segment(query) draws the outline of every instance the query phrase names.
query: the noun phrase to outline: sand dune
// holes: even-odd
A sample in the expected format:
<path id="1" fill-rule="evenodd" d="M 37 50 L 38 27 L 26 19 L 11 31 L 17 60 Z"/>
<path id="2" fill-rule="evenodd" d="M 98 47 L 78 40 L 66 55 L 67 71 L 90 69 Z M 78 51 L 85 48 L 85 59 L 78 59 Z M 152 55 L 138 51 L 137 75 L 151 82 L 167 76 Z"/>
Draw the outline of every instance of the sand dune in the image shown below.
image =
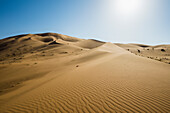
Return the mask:
<path id="1" fill-rule="evenodd" d="M 148 58 L 159 61 L 170 64 L 170 45 L 160 45 L 152 46 L 140 44 L 115 44 L 137 55 Z"/>
<path id="2" fill-rule="evenodd" d="M 104 42 L 99 41 L 90 39 L 88 40 L 80 41 L 77 43 L 75 44 L 78 46 L 83 48 L 92 49 L 100 46 L 104 44 Z"/>
<path id="3" fill-rule="evenodd" d="M 33 34 L 23 35 L 7 38 L 0 41 L 0 59 L 1 57 L 0 66 L 0 112 L 41 112 L 48 113 L 79 112 L 112 112 L 110 113 L 119 112 L 156 112 L 165 113 L 170 112 L 170 69 L 170 64 L 149 58 L 147 56 L 151 57 L 156 56 L 169 58 L 170 51 L 169 50 L 168 45 L 152 46 L 137 44 L 119 44 L 107 43 L 94 40 L 88 40 L 52 33 L 45 33 L 43 34 Z M 165 49 L 165 51 L 161 51 L 161 49 Z M 141 53 L 137 53 L 139 49 Z"/>

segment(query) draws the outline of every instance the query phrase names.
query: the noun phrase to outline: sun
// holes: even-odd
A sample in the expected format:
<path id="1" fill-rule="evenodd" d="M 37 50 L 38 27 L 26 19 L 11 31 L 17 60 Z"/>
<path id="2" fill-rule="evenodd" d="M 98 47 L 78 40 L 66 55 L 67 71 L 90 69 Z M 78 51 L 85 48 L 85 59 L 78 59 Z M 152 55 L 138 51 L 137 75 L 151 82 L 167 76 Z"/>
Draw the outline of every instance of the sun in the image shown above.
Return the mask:
<path id="1" fill-rule="evenodd" d="M 122 18 L 126 18 L 134 16 L 139 14 L 144 9 L 144 5 L 143 4 L 145 0 L 107 0 L 110 1 L 106 4 L 108 4 L 107 7 L 110 13 L 111 12 L 113 14 Z"/>
<path id="2" fill-rule="evenodd" d="M 141 0 L 116 0 L 115 3 L 115 9 L 118 13 L 125 14 L 125 15 L 132 14 L 138 12 L 141 8 Z"/>

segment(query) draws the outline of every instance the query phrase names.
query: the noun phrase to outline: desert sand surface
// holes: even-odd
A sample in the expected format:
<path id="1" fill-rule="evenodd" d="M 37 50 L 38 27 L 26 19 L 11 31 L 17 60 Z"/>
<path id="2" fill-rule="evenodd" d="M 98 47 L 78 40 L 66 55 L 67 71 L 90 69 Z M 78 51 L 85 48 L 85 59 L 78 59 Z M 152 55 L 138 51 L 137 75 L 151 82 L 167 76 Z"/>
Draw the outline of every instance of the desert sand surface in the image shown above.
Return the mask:
<path id="1" fill-rule="evenodd" d="M 132 112 L 153 112 L 166 113 L 170 112 L 170 45 L 149 46 L 138 44 L 116 44 L 90 39 L 81 39 L 55 33 L 44 33 L 40 34 L 28 34 L 10 37 L 5 39 L 0 40 L 0 112 L 3 113 L 33 113 L 63 113 L 68 112 L 77 113 L 75 112 L 81 113 L 92 112 L 96 113 Z"/>
<path id="2" fill-rule="evenodd" d="M 159 45 L 153 46 L 141 44 L 117 44 L 119 43 L 115 44 L 131 52 L 132 53 L 136 54 L 134 55 L 138 55 L 144 57 L 145 57 L 156 60 L 162 62 L 170 64 L 170 45 Z"/>

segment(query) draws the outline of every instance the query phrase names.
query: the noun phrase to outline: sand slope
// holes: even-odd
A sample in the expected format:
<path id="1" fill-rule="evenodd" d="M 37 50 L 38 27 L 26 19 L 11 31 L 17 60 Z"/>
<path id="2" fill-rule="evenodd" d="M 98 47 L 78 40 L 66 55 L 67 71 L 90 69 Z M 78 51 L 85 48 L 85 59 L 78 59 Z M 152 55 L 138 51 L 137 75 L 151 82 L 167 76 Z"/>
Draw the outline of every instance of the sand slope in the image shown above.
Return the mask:
<path id="1" fill-rule="evenodd" d="M 94 40 L 88 40 L 74 39 L 74 41 L 60 39 L 59 45 L 53 47 L 49 46 L 42 50 L 35 51 L 35 53 L 24 53 L 24 57 L 18 62 L 14 62 L 10 63 L 11 57 L 2 61 L 0 72 L 0 76 L 4 79 L 0 80 L 2 90 L 0 97 L 0 112 L 36 112 L 53 113 L 73 112 L 138 112 L 170 112 L 170 70 L 170 65 L 165 63 L 139 56 L 132 53 L 114 44 L 110 43 L 99 42 Z M 12 87 L 5 87 L 4 83 L 8 83 L 10 85 L 18 80 L 20 84 L 17 84 Z M 42 39 L 35 38 L 37 39 L 32 42 L 36 41 L 42 43 Z M 46 53 L 42 53 L 43 50 Z M 54 54 L 51 57 L 50 54 Z"/>

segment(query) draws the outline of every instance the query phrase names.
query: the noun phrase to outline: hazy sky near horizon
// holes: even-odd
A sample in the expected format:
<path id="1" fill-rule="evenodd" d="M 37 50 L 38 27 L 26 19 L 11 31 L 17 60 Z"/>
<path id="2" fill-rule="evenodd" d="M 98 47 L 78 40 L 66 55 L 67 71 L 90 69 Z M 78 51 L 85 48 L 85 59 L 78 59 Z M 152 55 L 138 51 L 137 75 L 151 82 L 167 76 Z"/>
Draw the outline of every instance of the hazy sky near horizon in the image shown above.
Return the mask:
<path id="1" fill-rule="evenodd" d="M 55 32 L 80 38 L 91 39 L 91 38 L 115 43 L 133 43 L 156 44 L 170 44 L 170 0 L 0 0 L 0 39 L 10 36 L 27 33 L 53 32 Z"/>

